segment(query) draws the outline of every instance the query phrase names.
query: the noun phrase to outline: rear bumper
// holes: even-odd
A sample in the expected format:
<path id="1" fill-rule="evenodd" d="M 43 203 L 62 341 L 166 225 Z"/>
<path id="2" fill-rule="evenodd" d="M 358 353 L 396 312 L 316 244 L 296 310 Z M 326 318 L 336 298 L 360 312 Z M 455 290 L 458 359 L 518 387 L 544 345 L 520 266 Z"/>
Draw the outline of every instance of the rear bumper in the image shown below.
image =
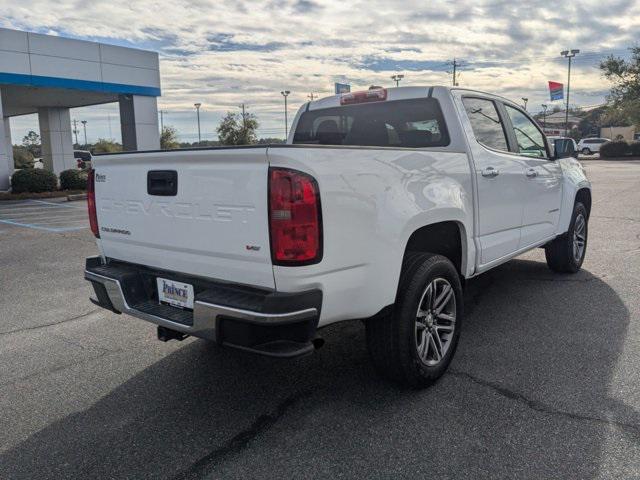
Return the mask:
<path id="1" fill-rule="evenodd" d="M 86 259 L 85 279 L 92 283 L 97 299 L 91 299 L 93 303 L 116 313 L 125 313 L 160 326 L 190 335 L 216 341 L 221 344 L 265 355 L 279 357 L 293 357 L 307 354 L 313 351 L 312 341 L 317 327 L 323 294 L 318 290 L 295 293 L 282 293 L 205 280 L 177 273 L 158 270 L 134 264 L 108 260 L 104 263 L 101 257 L 90 257 Z M 159 303 L 154 285 L 157 276 L 191 283 L 195 287 L 194 311 L 182 310 Z"/>

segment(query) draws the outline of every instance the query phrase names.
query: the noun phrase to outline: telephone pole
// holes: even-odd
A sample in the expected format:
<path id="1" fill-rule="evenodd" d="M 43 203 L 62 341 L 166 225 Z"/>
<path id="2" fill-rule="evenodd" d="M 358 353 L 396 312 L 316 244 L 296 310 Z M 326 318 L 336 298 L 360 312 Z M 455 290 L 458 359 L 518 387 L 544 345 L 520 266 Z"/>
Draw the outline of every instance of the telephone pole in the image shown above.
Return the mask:
<path id="1" fill-rule="evenodd" d="M 548 106 L 547 104 L 542 104 L 543 112 L 543 132 L 546 132 L 546 114 Z"/>
<path id="2" fill-rule="evenodd" d="M 569 110 L 570 88 L 571 68 L 572 58 L 576 56 L 576 54 L 580 53 L 580 49 L 574 49 L 570 50 L 566 50 L 561 52 L 561 56 L 562 56 L 568 59 L 568 68 L 567 91 L 566 105 L 565 120 L 565 137 L 568 133 L 568 122 Z"/>
<path id="3" fill-rule="evenodd" d="M 78 134 L 77 123 L 77 119 L 74 119 L 73 122 L 73 127 L 74 125 L 73 132 L 75 136 L 75 144 L 78 145 Z"/>
<path id="4" fill-rule="evenodd" d="M 162 110 L 160 110 L 160 117 L 161 133 L 161 135 L 164 130 L 163 115 L 164 111 Z"/>
<path id="5" fill-rule="evenodd" d="M 452 66 L 452 72 L 448 72 L 452 74 L 452 85 L 454 86 L 458 86 L 458 69 L 463 66 L 463 62 L 459 61 L 454 57 L 454 59 L 453 60 L 448 62 L 448 64 Z"/>
<path id="6" fill-rule="evenodd" d="M 307 97 L 311 100 L 309 101 L 314 101 L 314 97 L 315 98 L 319 95 L 315 95 L 312 91 Z"/>

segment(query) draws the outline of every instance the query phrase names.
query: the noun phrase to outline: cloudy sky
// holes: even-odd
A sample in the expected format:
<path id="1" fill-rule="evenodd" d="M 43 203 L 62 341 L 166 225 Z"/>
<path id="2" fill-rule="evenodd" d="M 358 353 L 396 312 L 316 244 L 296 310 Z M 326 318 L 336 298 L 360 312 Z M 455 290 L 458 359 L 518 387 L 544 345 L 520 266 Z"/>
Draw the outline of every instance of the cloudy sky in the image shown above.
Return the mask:
<path id="1" fill-rule="evenodd" d="M 163 94 L 159 101 L 166 125 L 176 126 L 182 139 L 191 141 L 197 137 L 193 102 L 201 102 L 203 137 L 215 139 L 215 126 L 223 114 L 244 102 L 260 121 L 259 136 L 283 136 L 283 103 L 280 90 L 290 89 L 290 119 L 311 92 L 321 96 L 331 95 L 334 81 L 350 83 L 354 89 L 365 89 L 371 84 L 391 86 L 390 74 L 404 73 L 403 85 L 451 84 L 449 60 L 456 58 L 463 63 L 459 85 L 495 92 L 516 100 L 528 96 L 530 110 L 537 111 L 548 98 L 547 80 L 566 82 L 566 61 L 559 57 L 560 50 L 578 48 L 583 52 L 575 59 L 572 81 L 572 104 L 583 106 L 603 103 L 608 86 L 596 66 L 606 55 L 626 56 L 628 47 L 640 44 L 640 0 L 550 1 L 405 1 L 400 2 L 305 0 L 244 1 L 126 0 L 0 0 L 0 26 L 159 51 Z M 73 118 L 88 120 L 89 142 L 101 136 L 120 139 L 117 105 L 74 109 Z M 12 120 L 14 141 L 38 123 L 34 115 Z"/>

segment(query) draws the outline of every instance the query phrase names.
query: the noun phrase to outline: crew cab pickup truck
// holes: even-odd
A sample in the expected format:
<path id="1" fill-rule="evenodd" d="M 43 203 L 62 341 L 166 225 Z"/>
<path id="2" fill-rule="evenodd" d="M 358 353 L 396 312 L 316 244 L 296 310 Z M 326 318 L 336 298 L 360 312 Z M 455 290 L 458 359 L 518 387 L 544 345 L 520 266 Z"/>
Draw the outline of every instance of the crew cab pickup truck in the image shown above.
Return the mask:
<path id="1" fill-rule="evenodd" d="M 124 313 L 157 324 L 160 340 L 179 339 L 192 335 L 251 352 L 280 357 L 294 357 L 311 353 L 318 344 L 317 330 L 337 321 L 364 320 L 370 358 L 381 375 L 416 388 L 428 385 L 444 373 L 455 352 L 463 322 L 463 287 L 466 281 L 528 250 L 543 246 L 550 269 L 568 274 L 580 270 L 586 251 L 592 188 L 579 162 L 560 151 L 556 154 L 537 123 L 518 104 L 491 94 L 457 88 L 435 87 L 404 87 L 387 89 L 378 88 L 328 97 L 302 105 L 296 116 L 286 144 L 113 154 L 94 157 L 88 192 L 89 220 L 101 254 L 86 260 L 85 276 L 95 287 L 94 303 L 117 313 Z"/>

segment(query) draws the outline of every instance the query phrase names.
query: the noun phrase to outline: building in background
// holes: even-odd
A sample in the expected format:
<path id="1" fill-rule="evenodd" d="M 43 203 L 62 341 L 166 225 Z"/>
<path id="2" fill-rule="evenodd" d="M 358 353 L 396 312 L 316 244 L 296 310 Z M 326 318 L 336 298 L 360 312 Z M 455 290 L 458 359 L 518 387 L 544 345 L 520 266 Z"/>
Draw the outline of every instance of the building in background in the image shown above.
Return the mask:
<path id="1" fill-rule="evenodd" d="M 161 95 L 158 54 L 154 52 L 0 28 L 0 191 L 9 189 L 9 178 L 13 171 L 13 155 L 9 117 L 37 113 L 39 120 L 44 168 L 57 173 L 77 165 L 73 157 L 72 129 L 69 108 L 119 102 L 123 150 L 158 149 L 160 145 L 158 128 L 157 97 Z"/>

